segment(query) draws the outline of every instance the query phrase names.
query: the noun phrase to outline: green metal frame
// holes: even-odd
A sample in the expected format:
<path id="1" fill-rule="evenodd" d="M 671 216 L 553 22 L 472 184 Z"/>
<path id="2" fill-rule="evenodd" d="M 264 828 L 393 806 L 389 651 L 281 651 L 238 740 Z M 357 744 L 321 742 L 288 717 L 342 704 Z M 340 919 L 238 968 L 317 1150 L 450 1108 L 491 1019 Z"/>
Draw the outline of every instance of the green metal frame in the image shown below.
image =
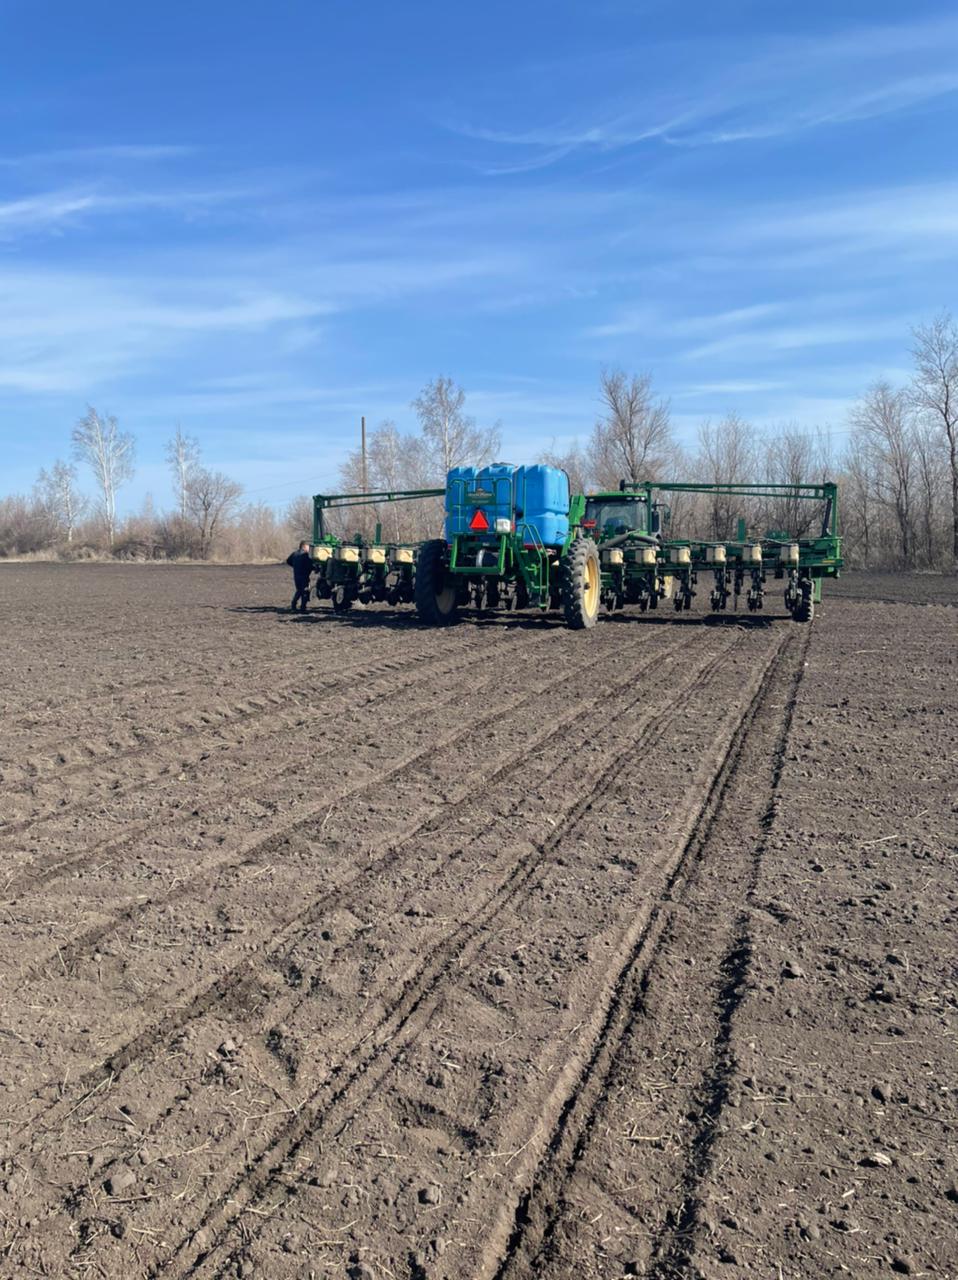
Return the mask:
<path id="1" fill-rule="evenodd" d="M 445 496 L 445 488 L 431 489 L 380 491 L 333 495 L 318 494 L 313 496 L 313 543 L 325 542 L 332 535 L 327 535 L 323 513 L 329 510 L 371 505 L 381 502 L 410 501 L 419 499 Z"/>
<path id="2" fill-rule="evenodd" d="M 746 498 L 792 498 L 824 503 L 824 516 L 820 535 L 806 539 L 773 533 L 760 539 L 769 552 L 786 542 L 800 544 L 798 571 L 812 583 L 813 599 L 820 602 L 823 577 L 837 577 L 842 566 L 837 485 L 826 482 L 814 484 L 659 482 L 646 481 L 612 490 L 570 495 L 569 533 L 564 543 L 550 554 L 542 544 L 527 545 L 518 532 L 485 535 L 455 534 L 450 543 L 449 572 L 460 577 L 523 581 L 531 605 L 546 609 L 552 598 L 552 577 L 574 538 L 592 534 L 602 550 L 615 545 L 649 543 L 656 494 L 679 493 L 721 494 Z M 621 566 L 601 565 L 603 591 L 621 593 L 626 582 L 640 583 L 652 594 L 668 576 L 689 585 L 695 572 L 716 567 L 705 558 L 706 541 L 661 538 L 659 564 L 651 567 L 627 561 Z M 339 546 L 340 539 L 326 531 L 325 511 L 394 502 L 446 497 L 445 487 L 404 490 L 388 490 L 332 495 L 316 494 L 313 499 L 313 542 Z M 648 527 L 604 540 L 582 527 L 588 501 L 613 500 L 631 496 L 645 501 Z M 729 570 L 742 565 L 742 548 L 747 542 L 745 520 L 740 519 L 737 538 L 724 540 L 730 554 Z M 671 548 L 690 547 L 691 564 L 681 566 L 668 559 Z M 761 565 L 762 582 L 767 568 L 781 578 L 779 555 Z M 479 551 L 496 549 L 493 563 L 476 565 Z M 331 579 L 343 570 L 330 568 Z M 381 530 L 377 524 L 376 543 L 381 541 Z M 525 526 L 524 540 L 529 537 L 530 526 Z"/>
<path id="3" fill-rule="evenodd" d="M 834 483 L 809 484 L 735 483 L 724 484 L 661 482 L 644 482 L 616 493 L 644 491 L 651 509 L 653 491 L 716 494 L 746 497 L 791 497 L 802 500 L 821 501 L 827 504 L 821 537 L 839 537 L 838 506 L 838 488 Z M 596 496 L 612 497 L 617 495 L 604 493 Z"/>
<path id="4" fill-rule="evenodd" d="M 790 498 L 823 502 L 825 510 L 821 533 L 813 538 L 788 537 L 788 542 L 798 542 L 809 555 L 809 562 L 824 567 L 841 568 L 837 485 L 829 482 L 814 484 L 731 483 L 727 484 L 660 482 L 647 481 L 612 491 L 602 491 L 585 495 L 586 500 L 613 500 L 631 495 L 644 497 L 648 513 L 653 512 L 653 493 L 695 493 L 750 497 Z M 730 545 L 747 542 L 744 520 L 740 519 L 737 538 L 725 540 Z M 663 547 L 691 545 L 690 540 L 664 540 Z M 765 537 L 762 541 L 769 546 L 786 539 Z"/>
<path id="5" fill-rule="evenodd" d="M 744 483 L 719 484 L 647 481 L 631 485 L 624 483 L 616 490 L 604 490 L 585 495 L 583 501 L 613 502 L 633 498 L 644 505 L 646 527 L 604 539 L 601 530 L 588 530 L 600 548 L 603 600 L 633 601 L 655 608 L 657 590 L 671 577 L 681 593 L 690 598 L 698 573 L 715 572 L 716 580 L 741 582 L 743 578 L 760 592 L 768 574 L 809 584 L 813 602 L 820 602 L 824 577 L 838 577 L 842 564 L 839 531 L 837 486 L 830 482 L 802 484 Z M 744 498 L 790 498 L 824 503 L 821 534 L 803 538 L 790 533 L 766 534 L 760 539 L 763 550 L 762 562 L 757 565 L 745 559 L 744 547 L 757 540 L 748 538 L 745 518 L 739 520 L 736 538 L 721 540 L 729 559 L 721 569 L 706 557 L 708 547 L 719 544 L 701 540 L 671 539 L 661 533 L 656 567 L 646 566 L 629 559 L 628 550 L 647 543 L 652 536 L 652 514 L 656 507 L 655 495 L 671 493 L 723 494 Z M 614 546 L 626 550 L 626 559 L 622 565 L 610 565 L 603 554 Z M 799 563 L 783 562 L 780 547 L 798 543 Z M 670 552 L 683 547 L 690 549 L 688 565 L 673 562 Z"/>
<path id="6" fill-rule="evenodd" d="M 509 581 L 522 580 L 528 594 L 530 606 L 545 610 L 549 607 L 552 597 L 553 576 L 581 524 L 585 509 L 585 495 L 570 495 L 569 532 L 564 542 L 552 556 L 539 539 L 534 526 L 524 523 L 525 537 L 535 537 L 535 543 L 528 545 L 517 531 L 483 536 L 455 533 L 450 544 L 449 572 L 462 578 L 485 577 Z M 474 561 L 479 550 L 493 550 L 493 536 L 498 540 L 495 562 L 478 566 Z"/>
<path id="7" fill-rule="evenodd" d="M 503 533 L 496 535 L 498 546 L 494 563 L 478 565 L 473 561 L 479 551 L 492 550 L 494 545 L 490 539 L 461 534 L 454 535 L 450 547 L 449 572 L 464 578 L 485 577 L 509 580 L 521 578 L 528 592 L 530 605 L 547 608 L 551 597 L 550 582 L 552 562 L 544 546 L 526 547 L 515 533 Z"/>

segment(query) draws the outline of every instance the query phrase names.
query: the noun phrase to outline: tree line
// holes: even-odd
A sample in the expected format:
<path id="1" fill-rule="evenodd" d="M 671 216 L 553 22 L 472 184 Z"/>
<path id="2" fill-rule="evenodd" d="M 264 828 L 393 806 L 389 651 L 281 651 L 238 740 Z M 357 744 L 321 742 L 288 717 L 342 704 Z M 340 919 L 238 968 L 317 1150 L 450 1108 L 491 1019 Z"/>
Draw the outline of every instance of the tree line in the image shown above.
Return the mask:
<path id="1" fill-rule="evenodd" d="M 58 459 L 40 471 L 31 493 L 0 498 L 0 555 L 30 554 L 58 549 L 69 559 L 102 552 L 123 558 L 211 558 L 225 541 L 241 542 L 269 542 L 268 556 L 288 541 L 288 529 L 278 538 L 275 514 L 257 504 L 241 509 L 242 486 L 222 472 L 203 465 L 198 441 L 177 428 L 166 446 L 166 459 L 172 475 L 176 506 L 159 514 L 148 497 L 139 511 L 120 520 L 117 513 L 118 494 L 134 475 L 135 437 L 121 429 L 115 416 L 101 413 L 91 406 L 71 431 L 71 459 Z M 80 488 L 80 466 L 90 471 L 92 493 Z"/>
<path id="2" fill-rule="evenodd" d="M 838 482 L 845 561 L 852 567 L 939 569 L 958 567 L 958 325 L 944 312 L 912 333 L 912 377 L 900 387 L 881 379 L 865 390 L 850 412 L 844 445 L 838 448 L 827 428 L 808 429 L 791 422 L 760 430 L 734 412 L 700 423 L 694 443 L 682 445 L 676 437 L 668 401 L 655 394 L 651 374 L 605 368 L 599 379 L 599 412 L 584 440 L 546 451 L 540 458 L 567 471 L 573 492 L 618 488 L 620 481 L 684 481 L 723 485 L 754 482 L 777 484 Z M 339 476 L 344 491 L 378 490 L 440 486 L 449 467 L 492 462 L 500 448 L 500 426 L 481 428 L 466 411 L 464 393 L 452 380 L 438 378 L 413 403 L 420 429 L 405 434 L 390 420 L 371 433 L 365 462 L 359 449 L 348 456 Z M 742 514 L 755 530 L 777 529 L 804 537 L 814 531 L 823 513 L 814 503 L 791 497 L 749 500 L 722 495 L 697 495 L 668 493 L 673 528 L 687 536 L 715 540 L 733 538 Z M 438 534 L 442 524 L 441 502 L 386 504 L 358 516 L 348 513 L 345 523 L 368 536 L 377 520 L 386 539 L 415 541 Z"/>
<path id="3" fill-rule="evenodd" d="M 881 379 L 865 390 L 850 412 L 844 446 L 837 448 L 829 431 L 790 424 L 759 430 L 735 412 L 700 424 L 693 445 L 681 444 L 676 437 L 668 401 L 656 394 L 651 374 L 605 368 L 599 379 L 599 412 L 583 440 L 547 451 L 540 459 L 567 470 L 573 492 L 617 488 L 620 481 L 693 481 L 713 484 L 838 482 L 845 559 L 852 567 L 942 569 L 958 567 L 958 325 L 944 312 L 913 331 L 911 377 L 900 387 Z M 297 497 L 281 513 L 264 503 L 242 503 L 243 487 L 221 472 L 203 466 L 198 441 L 177 427 L 165 451 L 175 493 L 174 509 L 157 514 L 148 499 L 140 513 L 117 520 L 117 494 L 133 475 L 134 439 L 114 419 L 91 408 L 72 431 L 72 461 L 58 460 L 40 472 L 33 493 L 0 499 L 0 556 L 59 548 L 66 553 L 94 549 L 120 555 L 271 560 L 283 554 L 291 541 L 311 534 L 312 504 L 308 496 Z M 365 453 L 359 447 L 346 456 L 338 479 L 343 492 L 440 488 L 450 467 L 493 462 L 501 451 L 501 424 L 482 425 L 467 411 L 465 391 L 451 378 L 439 376 L 412 401 L 417 427 L 405 432 L 388 419 L 370 432 Z M 791 498 L 750 500 L 675 492 L 668 495 L 674 528 L 684 535 L 718 540 L 733 537 L 742 513 L 756 530 L 779 529 L 806 536 L 821 517 L 813 504 Z M 378 524 L 385 540 L 411 543 L 440 533 L 443 516 L 441 499 L 386 503 L 330 513 L 330 527 L 339 534 L 373 537 Z M 92 497 L 80 490 L 77 465 L 86 465 L 94 481 Z"/>

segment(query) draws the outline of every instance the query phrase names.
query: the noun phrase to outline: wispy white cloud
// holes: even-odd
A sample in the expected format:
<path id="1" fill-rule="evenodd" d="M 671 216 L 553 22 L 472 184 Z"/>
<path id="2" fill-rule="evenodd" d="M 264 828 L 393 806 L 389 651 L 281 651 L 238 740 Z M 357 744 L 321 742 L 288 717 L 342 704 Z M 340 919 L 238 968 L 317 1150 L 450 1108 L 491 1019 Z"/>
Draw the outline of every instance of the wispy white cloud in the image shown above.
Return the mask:
<path id="1" fill-rule="evenodd" d="M 615 319 L 595 325 L 588 326 L 583 332 L 583 337 L 602 340 L 606 339 L 652 332 L 661 321 L 660 311 L 651 306 L 631 308 L 624 311 Z"/>
<path id="2" fill-rule="evenodd" d="M 899 337 L 908 330 L 907 320 L 899 316 L 880 319 L 816 322 L 775 327 L 766 326 L 732 334 L 698 346 L 681 353 L 684 360 L 706 360 L 721 357 L 747 355 L 751 358 L 765 358 L 787 352 L 795 352 L 813 348 L 824 348 L 862 343 L 872 340 Z"/>
<path id="3" fill-rule="evenodd" d="M 525 152 L 520 158 L 477 158 L 476 165 L 485 175 L 514 174 L 549 167 L 576 153 L 610 152 L 654 141 L 676 147 L 697 148 L 782 138 L 816 129 L 869 120 L 929 104 L 958 92 L 958 20 L 942 19 L 848 28 L 819 38 L 797 37 L 756 42 L 743 54 L 740 49 L 702 48 L 691 38 L 683 50 L 686 65 L 702 64 L 701 73 L 689 78 L 695 87 L 677 92 L 674 44 L 662 51 L 663 71 L 657 71 L 655 48 L 642 50 L 645 73 L 627 98 L 621 94 L 614 102 L 580 102 L 574 116 L 533 127 L 493 127 L 467 120 L 446 118 L 446 127 L 465 138 L 500 149 Z"/>
<path id="4" fill-rule="evenodd" d="M 617 319 L 587 328 L 584 332 L 585 337 L 603 339 L 642 333 L 680 337 L 723 330 L 767 318 L 782 311 L 785 304 L 778 302 L 765 302 L 716 313 L 680 316 L 664 314 L 661 307 L 650 306 L 625 310 Z"/>
<path id="5" fill-rule="evenodd" d="M 183 158 L 196 153 L 196 148 L 188 145 L 174 144 L 107 144 L 26 152 L 19 154 L 0 155 L 0 166 L 8 168 L 24 168 L 34 166 L 79 164 L 83 165 L 102 162 L 156 162 Z"/>
<path id="6" fill-rule="evenodd" d="M 741 123 L 732 122 L 714 127 L 694 128 L 686 132 L 672 129 L 663 134 L 663 140 L 673 147 L 700 147 L 781 138 L 823 127 L 865 121 L 908 109 L 938 98 L 958 92 L 958 71 L 944 71 L 938 74 L 910 76 L 857 92 L 852 89 L 837 89 L 820 96 L 814 108 L 790 105 L 787 101 L 769 105 L 769 110 L 758 118 L 747 118 Z M 730 103 L 725 113 L 738 117 L 746 110 L 745 102 L 735 107 Z"/>
<path id="7" fill-rule="evenodd" d="M 8 237 L 25 228 L 36 229 L 58 225 L 95 207 L 97 202 L 96 197 L 90 194 L 63 192 L 54 192 L 0 203 L 0 236 Z"/>
<path id="8" fill-rule="evenodd" d="M 656 139 L 667 139 L 672 131 L 680 127 L 693 116 L 680 115 L 657 124 L 641 125 L 627 113 L 604 121 L 581 127 L 573 123 L 517 132 L 489 129 L 464 123 L 446 126 L 463 137 L 513 148 L 537 148 L 535 152 L 520 160 L 494 162 L 481 165 L 481 171 L 488 176 L 524 173 L 548 167 L 577 151 L 587 149 L 610 151 Z"/>
<path id="9" fill-rule="evenodd" d="M 250 192 L 237 188 L 206 189 L 194 190 L 181 188 L 161 190 L 127 191 L 109 191 L 86 188 L 66 188 L 7 200 L 0 203 L 0 239 L 10 240 L 76 224 L 85 217 L 102 217 L 146 210 L 165 211 L 183 217 L 202 209 L 248 196 Z"/>
<path id="10" fill-rule="evenodd" d="M 786 241 L 796 245 L 821 242 L 836 243 L 861 251 L 906 241 L 916 246 L 929 239 L 944 248 L 958 238 L 958 182 L 951 180 L 939 183 L 904 184 L 805 201 L 798 205 L 766 206 L 758 216 L 747 214 L 739 221 L 737 232 L 742 241 L 753 244 Z"/>
<path id="11" fill-rule="evenodd" d="M 371 244 L 327 245 L 322 253 L 312 245 L 289 240 L 263 249 L 193 248 L 150 258 L 148 268 L 141 267 L 133 250 L 102 270 L 54 269 L 25 265 L 0 271 L 0 387 L 24 392 L 92 394 L 95 388 L 139 371 L 156 370 L 177 353 L 183 359 L 205 349 L 208 359 L 247 360 L 249 342 L 258 334 L 275 361 L 302 361 L 325 348 L 332 317 L 371 308 L 399 307 L 416 298 L 454 294 L 460 302 L 468 290 L 513 289 L 522 271 L 521 254 L 481 247 L 468 254 L 458 240 L 431 246 L 373 239 Z M 46 209 L 51 219 L 62 215 L 58 205 Z M 16 220 L 29 216 L 26 208 L 12 211 Z"/>
<path id="12" fill-rule="evenodd" d="M 730 379 L 701 383 L 685 386 L 673 393 L 673 399 L 680 400 L 732 395 L 733 396 L 743 395 L 748 396 L 782 390 L 791 385 L 785 380 L 766 380 Z"/>
<path id="13" fill-rule="evenodd" d="M 208 335 L 254 334 L 328 314 L 332 307 L 320 298 L 233 279 L 122 278 L 94 272 L 23 269 L 0 273 L 0 386 L 25 392 L 71 392 L 86 394 L 101 381 L 113 379 L 144 363 L 158 363 L 173 349 Z"/>

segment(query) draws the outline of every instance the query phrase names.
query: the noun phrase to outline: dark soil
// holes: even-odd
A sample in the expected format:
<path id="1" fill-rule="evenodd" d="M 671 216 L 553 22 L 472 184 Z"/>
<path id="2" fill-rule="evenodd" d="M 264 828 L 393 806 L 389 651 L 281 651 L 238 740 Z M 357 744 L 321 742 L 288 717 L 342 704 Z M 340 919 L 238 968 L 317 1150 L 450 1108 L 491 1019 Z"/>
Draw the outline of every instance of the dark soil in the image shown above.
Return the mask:
<path id="1" fill-rule="evenodd" d="M 408 611 L 289 614 L 286 570 L 257 568 L 0 565 L 0 609 L 7 677 L 0 689 L 0 907 L 0 1275 L 427 1280 L 585 1278 L 958 1276 L 956 973 L 958 969 L 958 584 L 954 578 L 849 575 L 830 587 L 811 627 L 791 622 L 773 595 L 764 616 L 620 615 L 583 634 L 541 618 L 481 616 L 444 631 L 420 628 Z"/>
<path id="2" fill-rule="evenodd" d="M 827 597 L 867 602 L 906 603 L 917 605 L 941 605 L 958 606 L 958 574 L 923 572 L 905 573 L 849 572 L 833 583 L 826 583 L 825 590 Z"/>

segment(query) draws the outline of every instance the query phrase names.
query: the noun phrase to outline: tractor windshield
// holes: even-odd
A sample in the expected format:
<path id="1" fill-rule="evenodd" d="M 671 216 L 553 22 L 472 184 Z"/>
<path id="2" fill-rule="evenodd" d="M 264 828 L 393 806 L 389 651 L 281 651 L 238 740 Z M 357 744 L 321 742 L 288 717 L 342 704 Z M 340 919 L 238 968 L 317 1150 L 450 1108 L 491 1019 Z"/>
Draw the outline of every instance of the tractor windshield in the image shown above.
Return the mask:
<path id="1" fill-rule="evenodd" d="M 586 501 L 585 522 L 595 522 L 596 533 L 608 537 L 630 532 L 644 533 L 648 531 L 648 524 L 645 500 L 638 498 L 625 497 L 621 498 L 591 498 Z"/>

